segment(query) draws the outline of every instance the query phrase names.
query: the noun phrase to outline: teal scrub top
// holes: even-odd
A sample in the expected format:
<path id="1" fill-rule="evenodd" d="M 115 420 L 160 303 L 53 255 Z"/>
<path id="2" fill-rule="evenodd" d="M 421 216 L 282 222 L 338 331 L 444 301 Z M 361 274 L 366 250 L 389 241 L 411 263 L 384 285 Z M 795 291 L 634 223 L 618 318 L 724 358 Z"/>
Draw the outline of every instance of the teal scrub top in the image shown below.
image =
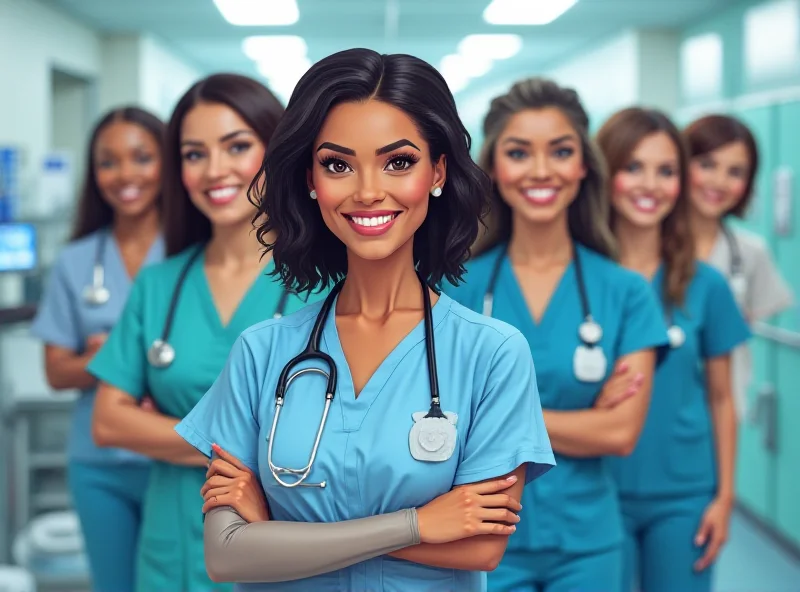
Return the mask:
<path id="1" fill-rule="evenodd" d="M 258 474 L 267 496 L 272 518 L 279 521 L 338 522 L 422 506 L 456 486 L 498 477 L 526 464 L 526 481 L 533 481 L 555 464 L 541 411 L 533 362 L 523 335 L 507 324 L 473 313 L 442 293 L 432 311 L 442 411 L 456 413 L 457 442 L 451 458 L 436 462 L 417 461 L 410 453 L 409 436 L 417 413 L 426 414 L 431 404 L 423 321 L 386 357 L 357 398 L 332 311 L 325 323 L 320 348 L 334 359 L 339 381 L 308 483 L 327 481 L 327 488 L 286 488 L 277 483 L 268 467 L 267 450 L 275 407 L 275 389 L 283 366 L 304 349 L 322 304 L 316 303 L 291 316 L 265 322 L 246 331 L 234 346 L 224 371 L 206 395 L 176 429 L 187 441 L 207 455 L 214 441 L 233 454 Z M 485 589 L 485 577 L 479 572 L 437 568 L 396 559 L 386 555 L 319 576 L 290 582 L 240 585 L 236 589 L 249 592 L 269 590 L 294 591 L 408 592 L 477 591 Z M 316 373 L 299 376 L 287 392 L 273 441 L 273 463 L 286 468 L 299 468 L 307 465 L 324 406 L 326 379 Z"/>
<path id="2" fill-rule="evenodd" d="M 66 245 L 56 259 L 31 328 L 32 334 L 47 344 L 65 348 L 83 355 L 87 338 L 92 334 L 109 333 L 121 315 L 133 283 L 127 272 L 118 245 L 109 228 L 104 228 Z M 68 458 L 74 462 L 98 464 L 112 464 L 134 462 L 147 462 L 149 459 L 126 450 L 111 448 L 99 448 L 94 444 L 91 434 L 91 420 L 96 387 L 81 391 L 73 409 L 67 447 Z M 84 289 L 92 284 L 94 267 L 102 242 L 105 246 L 101 262 L 104 269 L 104 285 L 110 292 L 110 300 L 102 305 L 88 304 L 83 297 Z M 142 264 L 146 266 L 161 261 L 164 256 L 164 240 L 158 235 Z"/>
<path id="3" fill-rule="evenodd" d="M 544 478 L 527 486 L 523 494 L 521 520 L 509 542 L 509 550 L 525 551 L 558 550 L 577 553 L 598 551 L 619 544 L 622 539 L 622 527 L 616 492 L 605 457 L 575 458 L 556 453 L 557 468 Z M 578 328 L 583 319 L 574 263 L 568 266 L 559 282 L 539 323 L 533 320 L 508 258 L 504 256 L 494 290 L 493 316 L 518 328 L 526 338 L 536 366 L 542 405 L 545 410 L 567 411 L 591 408 L 605 381 L 583 383 L 576 378 L 573 371 L 573 355 L 579 344 Z M 647 279 L 578 244 L 590 312 L 602 328 L 603 334 L 600 344 L 608 361 L 606 379 L 611 375 L 617 359 L 637 351 L 664 346 L 667 342 L 666 327 L 661 310 Z M 494 265 L 504 246 L 498 246 L 469 262 L 464 280 L 458 287 L 445 287 L 453 298 L 475 311 L 482 311 L 483 301 Z"/>
<path id="4" fill-rule="evenodd" d="M 179 274 L 198 247 L 194 246 L 181 253 L 143 271 L 135 282 L 124 312 L 105 343 L 88 368 L 98 379 L 116 387 L 138 399 L 148 393 L 152 396 L 160 412 L 176 418 L 185 417 L 217 378 L 237 337 L 246 328 L 274 315 L 282 290 L 281 286 L 266 274 L 274 268 L 271 262 L 266 271 L 255 280 L 226 327 L 221 323 L 204 270 L 205 254 L 200 255 L 191 266 L 178 300 L 169 341 L 177 353 L 174 361 L 168 368 L 154 368 L 147 362 L 146 353 L 152 342 L 161 336 L 170 302 Z M 230 584 L 212 584 L 206 573 L 203 552 L 203 521 L 199 505 L 201 488 L 205 481 L 206 468 L 182 466 L 154 461 L 145 500 L 137 568 L 137 591 L 178 590 L 189 592 L 230 589 Z M 306 304 L 300 297 L 292 296 L 287 303 L 287 312 L 295 311 Z"/>
<path id="5" fill-rule="evenodd" d="M 667 352 L 655 375 L 649 413 L 637 446 L 630 457 L 613 459 L 612 468 L 622 497 L 661 497 L 713 494 L 717 486 L 714 437 L 707 396 L 705 360 L 729 354 L 750 337 L 750 330 L 736 303 L 732 292 L 722 274 L 708 265 L 698 261 L 695 273 L 686 291 L 684 304 L 672 313 L 672 323 L 681 327 L 686 335 L 684 345 Z M 663 292 L 664 272 L 662 267 L 653 278 L 653 286 L 664 307 Z"/>

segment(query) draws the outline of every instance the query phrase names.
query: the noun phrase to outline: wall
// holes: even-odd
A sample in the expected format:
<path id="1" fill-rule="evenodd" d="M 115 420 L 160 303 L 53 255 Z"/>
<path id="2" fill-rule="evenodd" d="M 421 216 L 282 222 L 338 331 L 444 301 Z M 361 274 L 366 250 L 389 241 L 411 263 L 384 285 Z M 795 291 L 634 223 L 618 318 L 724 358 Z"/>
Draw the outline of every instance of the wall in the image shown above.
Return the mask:
<path id="1" fill-rule="evenodd" d="M 141 44 L 140 52 L 141 59 L 139 70 L 141 81 L 139 99 L 141 104 L 155 112 L 163 118 L 167 119 L 179 98 L 190 86 L 202 76 L 202 72 L 193 65 L 176 56 L 156 39 L 149 37 L 143 37 Z"/>

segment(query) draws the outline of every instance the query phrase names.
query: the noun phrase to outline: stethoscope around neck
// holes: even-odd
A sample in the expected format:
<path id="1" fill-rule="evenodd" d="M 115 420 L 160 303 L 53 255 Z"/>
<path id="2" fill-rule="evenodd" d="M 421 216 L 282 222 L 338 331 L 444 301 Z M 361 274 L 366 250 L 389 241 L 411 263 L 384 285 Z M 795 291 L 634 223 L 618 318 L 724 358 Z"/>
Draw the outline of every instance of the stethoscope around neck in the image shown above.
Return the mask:
<path id="1" fill-rule="evenodd" d="M 578 336 L 581 343 L 576 349 L 573 360 L 573 368 L 576 378 L 585 382 L 594 382 L 602 380 L 605 376 L 607 367 L 607 360 L 600 344 L 603 334 L 602 326 L 593 317 L 590 308 L 579 249 L 577 245 L 573 245 L 573 261 L 583 319 L 578 328 Z M 483 315 L 492 316 L 494 295 L 500 271 L 507 254 L 507 246 L 503 246 L 494 263 L 488 286 L 483 299 Z"/>
<path id="2" fill-rule="evenodd" d="M 741 301 L 744 296 L 746 289 L 746 279 L 744 273 L 742 256 L 738 241 L 731 230 L 723 223 L 721 229 L 730 253 L 729 283 L 737 301 Z"/>
<path id="3" fill-rule="evenodd" d="M 275 409 L 269 436 L 267 458 L 269 469 L 276 481 L 283 487 L 308 487 L 325 488 L 328 482 L 310 483 L 305 482 L 311 472 L 319 447 L 322 435 L 337 388 L 337 371 L 335 362 L 330 355 L 320 350 L 321 336 L 332 306 L 345 281 L 341 279 L 332 289 L 323 303 L 317 316 L 308 341 L 303 351 L 288 362 L 280 373 L 275 394 Z M 292 469 L 280 467 L 273 462 L 273 447 L 281 410 L 284 405 L 287 392 L 293 381 L 304 374 L 320 374 L 327 379 L 324 408 L 307 465 L 299 469 Z M 423 294 L 425 339 L 431 404 L 429 410 L 425 418 L 445 419 L 440 403 L 431 303 L 428 284 L 418 272 Z M 308 361 L 318 361 L 328 368 L 309 367 L 291 372 L 297 366 Z M 291 475 L 298 478 L 290 482 L 283 480 L 282 475 Z"/>
<path id="4" fill-rule="evenodd" d="M 110 299 L 111 294 L 105 283 L 105 270 L 103 262 L 109 238 L 109 233 L 105 231 L 99 239 L 95 253 L 95 257 L 92 272 L 92 282 L 84 288 L 82 295 L 84 302 L 91 306 L 101 306 L 107 303 Z"/>
<path id="5" fill-rule="evenodd" d="M 153 341 L 147 352 L 148 363 L 155 368 L 167 368 L 172 364 L 176 356 L 176 352 L 173 346 L 169 343 L 169 339 L 179 299 L 189 271 L 206 246 L 201 244 L 190 257 L 182 268 L 172 294 L 165 322 L 160 337 Z M 284 314 L 288 299 L 289 293 L 286 289 L 283 289 L 273 318 L 280 318 Z"/>

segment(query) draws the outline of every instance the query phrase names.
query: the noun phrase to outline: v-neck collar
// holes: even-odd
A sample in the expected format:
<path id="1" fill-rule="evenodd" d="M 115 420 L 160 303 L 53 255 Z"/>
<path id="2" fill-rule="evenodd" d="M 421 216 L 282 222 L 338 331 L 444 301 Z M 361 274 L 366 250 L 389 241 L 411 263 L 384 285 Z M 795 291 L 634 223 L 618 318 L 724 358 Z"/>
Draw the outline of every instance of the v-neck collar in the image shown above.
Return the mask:
<path id="1" fill-rule="evenodd" d="M 425 324 L 423 319 L 407 334 L 379 365 L 356 398 L 353 380 L 341 343 L 335 320 L 335 312 L 339 294 L 337 294 L 332 304 L 331 311 L 325 323 L 322 336 L 325 348 L 333 359 L 338 370 L 338 380 L 336 395 L 343 409 L 347 409 L 347 413 L 343 413 L 343 431 L 354 431 L 358 430 L 370 407 L 384 389 L 388 381 L 400 363 L 413 348 L 425 342 Z M 439 326 L 449 312 L 452 302 L 451 298 L 442 292 L 432 308 L 432 323 L 435 335 Z M 421 372 L 425 373 L 424 385 L 427 391 L 429 375 L 427 365 Z M 442 357 L 434 339 L 438 360 Z M 443 406 L 448 405 L 443 394 L 442 399 Z"/>
<path id="2" fill-rule="evenodd" d="M 196 285 L 200 293 L 200 297 L 204 307 L 216 330 L 225 332 L 230 331 L 241 332 L 239 318 L 246 311 L 256 307 L 263 307 L 264 302 L 256 302 L 257 299 L 277 302 L 277 298 L 271 298 L 270 291 L 260 288 L 263 283 L 271 284 L 279 293 L 280 287 L 277 282 L 270 282 L 266 276 L 272 269 L 274 264 L 271 260 L 257 276 L 245 293 L 227 323 L 223 323 L 213 297 L 208 278 L 205 271 L 206 249 L 203 247 L 203 252 L 198 256 L 187 276 L 187 282 L 191 279 L 192 283 Z"/>
<path id="3" fill-rule="evenodd" d="M 106 257 L 111 259 L 111 267 L 119 269 L 120 281 L 124 281 L 126 286 L 130 286 L 135 278 L 129 275 L 118 243 L 111 228 L 107 228 L 99 240 L 106 240 Z M 159 232 L 152 243 L 137 273 L 146 266 L 159 260 L 163 259 L 165 248 L 163 235 Z"/>
<path id="4" fill-rule="evenodd" d="M 573 257 L 565 269 L 553 290 L 538 322 L 534 318 L 510 261 L 507 251 L 503 257 L 497 285 L 508 285 L 509 297 L 515 316 L 528 326 L 524 333 L 530 335 L 549 335 L 563 309 L 563 303 L 570 290 L 578 291 Z M 586 255 L 582 246 L 576 243 L 574 249 L 580 249 L 579 256 L 586 260 Z M 583 320 L 581 315 L 575 321 L 576 326 Z M 586 266 L 584 264 L 584 275 Z"/>

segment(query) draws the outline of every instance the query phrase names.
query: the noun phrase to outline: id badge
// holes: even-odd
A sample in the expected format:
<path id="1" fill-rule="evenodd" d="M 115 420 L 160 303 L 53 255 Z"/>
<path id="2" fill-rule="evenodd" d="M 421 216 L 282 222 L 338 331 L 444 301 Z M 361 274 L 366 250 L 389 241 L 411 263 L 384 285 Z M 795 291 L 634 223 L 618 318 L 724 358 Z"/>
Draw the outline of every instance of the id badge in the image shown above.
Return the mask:
<path id="1" fill-rule="evenodd" d="M 574 373 L 576 378 L 583 382 L 597 382 L 601 381 L 605 378 L 607 369 L 607 361 L 602 348 L 598 346 L 595 346 L 590 348 L 584 345 L 580 345 L 576 348 L 573 360 Z"/>
<path id="2" fill-rule="evenodd" d="M 409 446 L 412 457 L 417 460 L 425 462 L 444 462 L 451 458 L 455 449 L 457 438 L 456 422 L 458 418 L 457 414 L 450 412 L 444 412 L 445 418 L 426 417 L 427 411 L 412 413 L 413 423 L 409 436 Z"/>

